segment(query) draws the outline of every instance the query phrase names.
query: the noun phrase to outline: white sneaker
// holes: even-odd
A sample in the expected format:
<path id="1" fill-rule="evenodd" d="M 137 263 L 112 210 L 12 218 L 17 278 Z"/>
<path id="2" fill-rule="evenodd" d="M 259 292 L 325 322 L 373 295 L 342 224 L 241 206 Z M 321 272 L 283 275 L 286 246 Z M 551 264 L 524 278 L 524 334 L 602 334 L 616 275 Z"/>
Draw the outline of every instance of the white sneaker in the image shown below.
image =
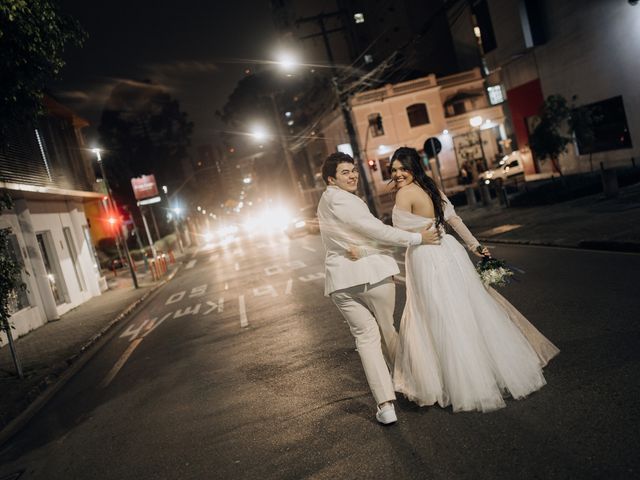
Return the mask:
<path id="1" fill-rule="evenodd" d="M 388 425 L 397 422 L 397 418 L 393 404 L 390 403 L 381 408 L 379 406 L 376 413 L 376 418 L 378 422 L 384 425 Z"/>

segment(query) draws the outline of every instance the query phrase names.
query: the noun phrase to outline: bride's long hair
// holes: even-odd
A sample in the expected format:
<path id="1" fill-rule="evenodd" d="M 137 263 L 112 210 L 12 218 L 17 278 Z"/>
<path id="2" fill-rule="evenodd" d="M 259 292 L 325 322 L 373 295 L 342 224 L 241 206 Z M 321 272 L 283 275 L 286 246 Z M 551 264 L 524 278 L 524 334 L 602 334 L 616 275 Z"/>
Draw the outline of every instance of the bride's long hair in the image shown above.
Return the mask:
<path id="1" fill-rule="evenodd" d="M 427 175 L 422 165 L 421 158 L 416 149 L 408 147 L 401 147 L 393 153 L 389 166 L 390 174 L 392 168 L 393 162 L 397 160 L 402 164 L 404 168 L 410 172 L 414 178 L 414 182 L 424 190 L 429 196 L 433 203 L 437 227 L 444 225 L 444 210 L 445 202 L 434 180 Z"/>

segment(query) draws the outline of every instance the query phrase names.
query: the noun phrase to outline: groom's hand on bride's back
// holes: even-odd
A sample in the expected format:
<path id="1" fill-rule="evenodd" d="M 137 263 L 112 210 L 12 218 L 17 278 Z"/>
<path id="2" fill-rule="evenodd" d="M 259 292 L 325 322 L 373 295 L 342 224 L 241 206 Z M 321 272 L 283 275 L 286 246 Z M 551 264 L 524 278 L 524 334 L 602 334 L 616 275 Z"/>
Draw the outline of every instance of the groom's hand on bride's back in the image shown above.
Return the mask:
<path id="1" fill-rule="evenodd" d="M 430 228 L 425 230 L 421 232 L 422 238 L 422 244 L 441 244 L 441 235 L 439 230 L 435 226 L 431 226 Z"/>

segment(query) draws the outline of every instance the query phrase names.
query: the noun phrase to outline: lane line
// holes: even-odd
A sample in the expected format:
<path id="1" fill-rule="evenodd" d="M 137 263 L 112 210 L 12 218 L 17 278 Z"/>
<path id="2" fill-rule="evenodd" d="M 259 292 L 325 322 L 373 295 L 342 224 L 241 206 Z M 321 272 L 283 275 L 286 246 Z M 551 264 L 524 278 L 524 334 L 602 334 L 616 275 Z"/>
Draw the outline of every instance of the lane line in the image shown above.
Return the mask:
<path id="1" fill-rule="evenodd" d="M 316 252 L 316 249 L 313 248 L 308 246 L 302 246 L 302 248 L 311 252 Z"/>
<path id="2" fill-rule="evenodd" d="M 122 355 L 114 365 L 110 371 L 105 377 L 100 385 L 101 389 L 107 387 L 117 374 L 124 365 L 133 352 L 143 340 L 143 337 L 139 337 L 134 340 L 130 343 L 128 347 Z"/>
<path id="3" fill-rule="evenodd" d="M 244 295 L 240 295 L 238 298 L 239 303 L 240 317 L 240 324 L 241 328 L 247 327 L 248 325 L 248 321 L 246 313 L 245 299 Z"/>
<path id="4" fill-rule="evenodd" d="M 288 279 L 285 290 L 285 295 L 287 295 L 291 294 L 292 288 L 293 279 Z"/>
<path id="5" fill-rule="evenodd" d="M 186 264 L 185 269 L 190 269 L 194 267 L 197 261 L 198 260 L 194 259 L 190 261 L 189 261 L 187 265 Z"/>

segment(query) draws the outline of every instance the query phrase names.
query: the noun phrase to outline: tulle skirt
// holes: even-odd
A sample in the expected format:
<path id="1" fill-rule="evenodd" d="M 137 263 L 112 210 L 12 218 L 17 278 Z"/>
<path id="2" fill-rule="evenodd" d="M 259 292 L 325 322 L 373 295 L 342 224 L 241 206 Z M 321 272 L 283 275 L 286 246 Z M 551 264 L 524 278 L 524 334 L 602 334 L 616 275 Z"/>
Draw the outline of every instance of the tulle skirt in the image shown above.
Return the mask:
<path id="1" fill-rule="evenodd" d="M 441 245 L 424 245 L 408 248 L 406 256 L 407 301 L 400 325 L 400 340 L 394 367 L 394 382 L 396 390 L 421 406 L 437 404 L 443 407 L 451 405 L 454 412 L 476 410 L 484 412 L 505 407 L 504 397 L 522 398 L 546 385 L 541 368 L 559 351 L 504 298 L 496 291 L 483 285 L 464 248 L 451 235 L 444 235 Z"/>

